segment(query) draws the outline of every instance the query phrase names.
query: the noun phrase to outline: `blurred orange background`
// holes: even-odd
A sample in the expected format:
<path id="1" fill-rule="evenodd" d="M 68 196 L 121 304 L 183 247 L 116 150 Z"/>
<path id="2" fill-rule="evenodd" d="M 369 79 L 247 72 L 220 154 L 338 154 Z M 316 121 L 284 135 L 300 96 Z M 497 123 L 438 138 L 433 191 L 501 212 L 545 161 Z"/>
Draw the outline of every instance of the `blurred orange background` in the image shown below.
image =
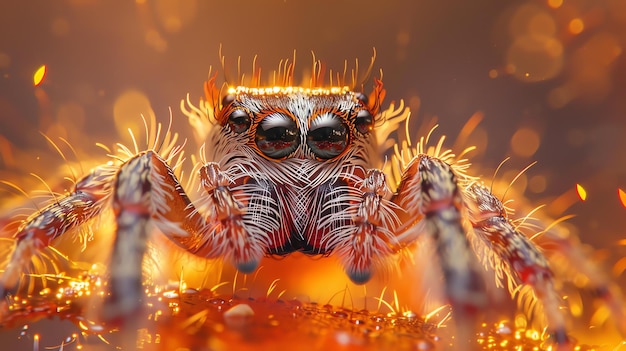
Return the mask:
<path id="1" fill-rule="evenodd" d="M 420 1 L 406 0 L 375 1 L 289 0 L 254 1 L 145 0 L 114 2 L 103 0 L 5 1 L 0 4 L 0 178 L 14 181 L 28 190 L 42 184 L 28 174 L 34 172 L 41 175 L 62 174 L 64 163 L 39 132 L 55 140 L 66 138 L 77 150 L 78 157 L 89 165 L 94 154 L 105 160 L 95 141 L 110 145 L 118 141 L 130 142 L 125 128 L 141 126 L 139 113 L 152 114 L 165 123 L 172 109 L 175 131 L 191 137 L 178 103 L 189 93 L 193 103 L 200 98 L 209 67 L 220 69 L 219 46 L 235 73 L 238 56 L 245 70 L 250 71 L 255 54 L 267 74 L 281 60 L 297 54 L 296 80 L 309 72 L 311 50 L 327 67 L 342 70 L 346 60 L 367 65 L 375 47 L 377 54 L 375 69 L 383 69 L 388 102 L 403 99 L 412 108 L 417 125 L 440 123 L 438 133 L 456 136 L 470 116 L 479 111 L 485 118 L 469 140 L 480 149 L 469 156 L 487 182 L 502 159 L 512 156 L 497 178 L 509 181 L 530 162 L 538 161 L 513 187 L 533 204 L 547 204 L 548 216 L 577 215 L 566 226 L 599 251 L 597 255 L 608 269 L 612 269 L 622 286 L 626 286 L 626 199 L 620 199 L 619 189 L 626 191 L 626 0 L 535 0 L 517 1 L 481 0 Z M 15 196 L 11 189 L 0 187 L 0 207 L 4 212 Z M 40 66 L 46 65 L 46 75 L 40 85 L 35 88 L 32 77 Z M 576 183 L 587 191 L 586 201 L 579 200 Z M 187 153 L 194 153 L 191 141 Z"/>

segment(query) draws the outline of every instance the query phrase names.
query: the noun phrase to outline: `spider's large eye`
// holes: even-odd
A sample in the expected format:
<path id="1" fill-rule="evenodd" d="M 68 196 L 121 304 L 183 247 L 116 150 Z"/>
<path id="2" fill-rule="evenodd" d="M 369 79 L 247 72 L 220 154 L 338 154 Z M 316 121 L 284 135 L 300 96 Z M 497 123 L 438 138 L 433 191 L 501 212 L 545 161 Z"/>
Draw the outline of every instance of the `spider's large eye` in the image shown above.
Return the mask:
<path id="1" fill-rule="evenodd" d="M 321 159 L 331 159 L 341 154 L 346 149 L 348 142 L 348 129 L 346 125 L 340 117 L 334 114 L 323 114 L 312 121 L 307 137 L 307 144 L 316 156 Z"/>
<path id="2" fill-rule="evenodd" d="M 249 114 L 245 110 L 239 109 L 234 109 L 228 117 L 227 123 L 232 131 L 238 134 L 245 132 L 250 126 L 251 122 Z"/>
<path id="3" fill-rule="evenodd" d="M 260 151 L 267 156 L 274 159 L 280 159 L 286 157 L 297 149 L 300 142 L 298 127 L 293 119 L 285 115 L 279 113 L 275 113 L 264 118 L 260 123 L 256 130 L 256 134 L 255 138 L 256 144 Z"/>

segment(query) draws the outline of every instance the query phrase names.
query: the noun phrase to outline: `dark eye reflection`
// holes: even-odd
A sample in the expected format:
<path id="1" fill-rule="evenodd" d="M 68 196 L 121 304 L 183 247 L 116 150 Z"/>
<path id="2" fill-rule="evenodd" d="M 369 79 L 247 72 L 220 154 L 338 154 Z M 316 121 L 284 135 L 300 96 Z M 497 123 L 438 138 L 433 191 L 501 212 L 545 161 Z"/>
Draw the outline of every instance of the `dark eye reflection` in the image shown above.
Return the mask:
<path id="1" fill-rule="evenodd" d="M 277 159 L 281 159 L 286 157 L 296 150 L 299 144 L 299 130 L 294 120 L 288 116 L 276 113 L 265 117 L 260 123 L 256 130 L 255 141 L 258 148 L 263 154 L 270 158 Z"/>
<path id="2" fill-rule="evenodd" d="M 323 159 L 330 159 L 338 156 L 347 148 L 348 140 L 348 128 L 339 116 L 332 114 L 326 114 L 318 117 L 312 121 L 310 129 L 307 135 L 307 145 L 318 158 Z"/>

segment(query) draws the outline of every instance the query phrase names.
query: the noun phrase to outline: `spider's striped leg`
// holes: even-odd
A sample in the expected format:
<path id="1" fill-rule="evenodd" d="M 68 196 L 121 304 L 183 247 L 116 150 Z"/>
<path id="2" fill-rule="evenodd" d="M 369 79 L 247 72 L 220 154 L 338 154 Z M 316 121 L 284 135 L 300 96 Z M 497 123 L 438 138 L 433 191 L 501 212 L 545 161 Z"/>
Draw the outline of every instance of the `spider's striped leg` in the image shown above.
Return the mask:
<path id="1" fill-rule="evenodd" d="M 621 290 L 598 265 L 591 261 L 583 248 L 577 238 L 569 235 L 562 235 L 553 231 L 547 231 L 542 236 L 552 245 L 556 245 L 555 251 L 564 256 L 568 264 L 579 274 L 583 276 L 587 279 L 586 288 L 590 290 L 594 294 L 596 298 L 602 300 L 609 312 L 610 317 L 616 324 L 617 329 L 621 333 L 622 337 L 626 338 L 626 308 Z"/>
<path id="2" fill-rule="evenodd" d="M 113 250 L 109 264 L 110 275 L 109 288 L 109 295 L 103 310 L 103 317 L 107 320 L 130 318 L 141 306 L 140 302 L 143 297 L 142 278 L 142 266 L 149 234 L 150 222 L 154 223 L 165 235 L 188 251 L 193 251 L 193 245 L 202 240 L 205 234 L 206 222 L 191 203 L 167 162 L 154 151 L 147 151 L 137 155 L 124 163 L 120 168 L 114 181 L 111 201 L 117 225 Z M 216 257 L 210 255 L 205 257 Z"/>
<path id="3" fill-rule="evenodd" d="M 438 256 L 445 280 L 445 292 L 452 307 L 457 328 L 458 340 L 463 343 L 474 339 L 478 321 L 479 312 L 484 306 L 487 300 L 483 276 L 473 251 L 467 238 L 462 216 L 463 201 L 457 178 L 449 165 L 438 159 L 421 154 L 413 159 L 404 172 L 395 200 L 407 213 L 409 217 L 403 218 L 404 226 L 400 230 L 410 232 L 409 226 L 415 226 L 422 221 L 426 231 L 434 239 Z"/>
<path id="4" fill-rule="evenodd" d="M 51 243 L 53 239 L 81 225 L 98 215 L 106 204 L 110 203 L 114 212 L 117 225 L 110 265 L 109 296 L 103 309 L 104 319 L 110 319 L 132 315 L 140 306 L 139 302 L 142 297 L 142 262 L 145 251 L 147 234 L 147 223 L 151 218 L 164 233 L 174 240 L 184 238 L 188 241 L 199 237 L 204 221 L 191 205 L 168 164 L 155 151 L 148 151 L 131 158 L 119 167 L 104 166 L 97 168 L 89 175 L 78 181 L 73 192 L 51 204 L 27 219 L 16 234 L 17 243 L 8 265 L 0 280 L 0 289 L 4 295 L 17 289 L 22 271 L 34 254 Z"/>
<path id="5" fill-rule="evenodd" d="M 102 166 L 95 169 L 88 175 L 77 181 L 73 191 L 66 196 L 55 201 L 31 216 L 21 224 L 15 236 L 16 240 L 16 245 L 6 267 L 0 279 L 0 297 L 4 297 L 9 294 L 17 291 L 22 274 L 34 255 L 50 244 L 52 240 L 62 235 L 69 230 L 79 226 L 100 213 L 104 202 L 110 193 L 110 184 L 115 174 L 116 168 L 107 166 Z"/>
<path id="6" fill-rule="evenodd" d="M 515 227 L 507 217 L 502 203 L 485 186 L 475 183 L 469 186 L 466 190 L 467 203 L 470 220 L 474 228 L 474 232 L 484 246 L 483 262 L 495 265 L 494 269 L 498 270 L 503 269 L 513 287 L 523 283 L 531 286 L 536 297 L 542 303 L 549 330 L 560 349 L 566 349 L 570 347 L 565 325 L 565 317 L 560 308 L 562 300 L 555 289 L 553 279 L 553 274 L 545 257 L 531 241 Z"/>
<path id="7" fill-rule="evenodd" d="M 271 202 L 271 198 L 253 195 L 245 197 L 247 207 L 238 201 L 229 188 L 232 184 L 216 163 L 209 163 L 200 170 L 202 185 L 209 194 L 200 203 L 206 213 L 206 218 L 191 203 L 166 161 L 151 150 L 129 160 L 121 167 L 115 182 L 112 205 L 117 220 L 117 231 L 110 266 L 110 298 L 105 309 L 107 319 L 127 316 L 140 307 L 139 301 L 142 297 L 142 261 L 146 248 L 148 221 L 152 220 L 163 233 L 190 253 L 207 258 L 223 257 L 230 258 L 241 271 L 253 270 L 264 253 L 266 237 L 260 238 L 249 235 L 252 230 L 267 232 L 277 225 L 269 223 L 266 217 L 278 217 L 266 206 L 267 211 L 245 222 L 243 215 L 247 209 L 255 208 L 262 199 Z M 244 184 L 243 188 L 254 185 Z"/>

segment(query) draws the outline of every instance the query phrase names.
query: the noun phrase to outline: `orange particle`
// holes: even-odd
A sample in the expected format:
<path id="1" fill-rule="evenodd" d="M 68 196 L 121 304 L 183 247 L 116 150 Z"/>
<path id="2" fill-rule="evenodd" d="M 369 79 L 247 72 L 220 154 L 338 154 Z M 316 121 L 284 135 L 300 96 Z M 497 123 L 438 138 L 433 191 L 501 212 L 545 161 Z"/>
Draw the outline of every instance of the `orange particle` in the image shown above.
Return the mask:
<path id="1" fill-rule="evenodd" d="M 620 201 L 622 205 L 622 206 L 626 208 L 626 192 L 623 190 L 618 188 L 618 194 Z"/>
<path id="2" fill-rule="evenodd" d="M 587 193 L 583 186 L 579 184 L 576 184 L 576 190 L 578 195 L 581 200 L 581 201 L 585 201 L 587 197 Z"/>
<path id="3" fill-rule="evenodd" d="M 33 76 L 33 80 L 34 86 L 39 86 L 43 81 L 45 77 L 47 69 L 46 65 L 41 65 L 36 71 Z"/>

